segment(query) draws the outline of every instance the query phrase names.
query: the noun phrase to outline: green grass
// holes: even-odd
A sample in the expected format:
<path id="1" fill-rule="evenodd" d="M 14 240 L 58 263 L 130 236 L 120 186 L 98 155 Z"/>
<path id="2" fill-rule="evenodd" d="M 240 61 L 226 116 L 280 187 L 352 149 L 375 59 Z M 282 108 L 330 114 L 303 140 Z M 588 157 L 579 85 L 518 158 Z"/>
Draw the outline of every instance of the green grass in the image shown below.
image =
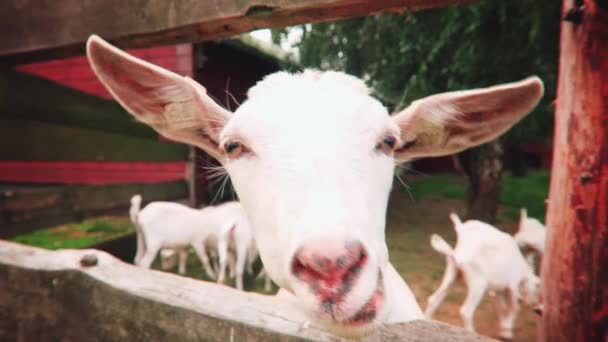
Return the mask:
<path id="1" fill-rule="evenodd" d="M 456 199 L 464 199 L 465 195 L 465 185 L 464 181 L 454 174 L 439 174 L 435 175 L 421 177 L 409 183 L 405 177 L 406 184 L 409 186 L 409 192 L 416 198 L 422 198 L 430 195 Z"/>
<path id="2" fill-rule="evenodd" d="M 546 208 L 545 201 L 548 195 L 549 183 L 550 176 L 548 171 L 535 171 L 530 173 L 525 177 L 513 177 L 509 175 L 504 178 L 501 193 L 500 203 L 510 209 L 514 209 L 510 216 L 515 218 L 519 217 L 519 207 L 527 207 L 528 215 L 544 222 Z"/>
<path id="3" fill-rule="evenodd" d="M 12 240 L 16 242 L 32 246 L 54 250 L 56 249 L 77 248 L 86 248 L 100 242 L 128 234 L 134 231 L 132 226 L 129 220 L 125 218 L 104 217 L 86 220 L 78 223 L 64 225 L 45 229 L 41 229 L 30 233 L 14 237 Z"/>
<path id="4" fill-rule="evenodd" d="M 527 177 L 514 177 L 510 175 L 504 175 L 501 192 L 500 203 L 505 209 L 503 214 L 512 219 L 518 218 L 519 214 L 519 208 L 526 207 L 528 211 L 528 215 L 543 221 L 545 216 L 545 200 L 547 197 L 549 185 L 549 171 L 530 171 Z M 432 196 L 454 199 L 464 200 L 466 191 L 466 183 L 460 176 L 453 174 L 441 174 L 425 177 L 418 177 L 414 180 L 409 182 L 405 179 L 409 187 L 409 192 L 416 198 L 421 198 Z"/>
<path id="5" fill-rule="evenodd" d="M 18 236 L 12 239 L 13 241 L 27 245 L 49 249 L 53 250 L 57 249 L 72 248 L 82 248 L 87 247 L 95 243 L 96 238 L 92 236 L 74 237 L 70 238 L 61 233 L 57 233 L 50 229 L 44 229 L 42 230 L 35 231 L 29 234 Z"/>
<path id="6" fill-rule="evenodd" d="M 276 293 L 278 289 L 274 283 L 270 293 L 266 293 L 264 290 L 264 279 L 255 279 L 255 278 L 262 268 L 262 263 L 259 258 L 253 265 L 253 274 L 249 274 L 245 271 L 243 282 L 244 290 L 250 292 L 254 292 L 268 294 Z M 187 261 L 186 273 L 185 276 L 206 281 L 214 282 L 216 281 L 209 277 L 203 269 L 199 259 L 195 252 L 190 249 Z M 152 265 L 152 269 L 162 270 L 161 266 L 160 257 L 158 254 Z M 235 288 L 235 279 L 229 278 L 227 269 L 226 278 L 224 284 Z M 172 269 L 167 271 L 177 273 L 177 266 Z"/>

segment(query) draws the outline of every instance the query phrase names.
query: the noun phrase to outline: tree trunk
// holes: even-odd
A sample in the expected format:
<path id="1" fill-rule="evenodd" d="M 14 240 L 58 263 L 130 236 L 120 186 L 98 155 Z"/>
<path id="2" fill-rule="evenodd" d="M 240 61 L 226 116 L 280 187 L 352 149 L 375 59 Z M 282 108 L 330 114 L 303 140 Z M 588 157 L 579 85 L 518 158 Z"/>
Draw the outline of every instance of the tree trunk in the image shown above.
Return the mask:
<path id="1" fill-rule="evenodd" d="M 496 222 L 496 217 L 501 188 L 501 182 L 503 167 L 503 159 L 504 151 L 501 141 L 496 140 L 476 148 L 467 150 L 459 154 L 460 163 L 464 172 L 467 176 L 468 181 L 466 205 L 466 219 L 477 219 L 485 222 L 492 223 Z"/>
<path id="2" fill-rule="evenodd" d="M 598 1 L 564 0 L 563 5 L 563 19 L 561 30 L 560 63 L 554 145 L 554 153 L 547 221 L 547 245 L 541 269 L 544 310 L 541 328 L 541 341 L 608 341 L 608 202 L 608 1 Z"/>

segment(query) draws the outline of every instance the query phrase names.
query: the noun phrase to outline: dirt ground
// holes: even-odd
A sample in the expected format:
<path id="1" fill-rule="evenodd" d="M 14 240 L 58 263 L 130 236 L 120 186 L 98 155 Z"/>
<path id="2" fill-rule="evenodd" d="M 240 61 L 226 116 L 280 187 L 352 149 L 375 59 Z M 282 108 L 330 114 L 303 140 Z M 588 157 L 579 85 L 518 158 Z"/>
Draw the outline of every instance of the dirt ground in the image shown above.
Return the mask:
<path id="1" fill-rule="evenodd" d="M 438 233 L 453 245 L 455 241 L 455 233 L 447 215 L 453 210 L 462 215 L 464 206 L 463 201 L 441 198 L 426 197 L 422 199 L 415 200 L 396 191 L 391 197 L 387 221 L 387 241 L 389 248 L 391 261 L 410 286 L 423 310 L 426 306 L 426 300 L 440 284 L 445 266 L 445 259 L 431 248 L 429 244 L 429 238 L 431 234 Z M 450 291 L 446 298 L 437 311 L 434 319 L 458 326 L 463 326 L 459 314 L 460 306 L 464 300 L 466 293 L 466 287 L 461 279 Z M 478 333 L 496 338 L 498 330 L 498 324 L 495 307 L 492 299 L 487 293 L 475 314 L 475 326 Z M 530 307 L 522 305 L 516 323 L 515 336 L 514 341 L 536 341 L 536 317 Z M 516 221 L 508 221 L 498 225 L 502 229 L 511 233 L 516 227 Z"/>

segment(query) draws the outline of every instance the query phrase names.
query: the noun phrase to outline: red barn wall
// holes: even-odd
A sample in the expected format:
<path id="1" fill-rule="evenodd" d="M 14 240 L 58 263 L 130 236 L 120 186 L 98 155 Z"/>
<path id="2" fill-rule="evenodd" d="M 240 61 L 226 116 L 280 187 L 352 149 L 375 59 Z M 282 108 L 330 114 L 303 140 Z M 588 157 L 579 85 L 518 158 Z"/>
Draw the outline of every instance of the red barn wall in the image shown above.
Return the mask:
<path id="1" fill-rule="evenodd" d="M 69 153 L 64 160 L 0 160 L 0 182 L 15 183 L 48 184 L 84 184 L 91 185 L 125 183 L 158 183 L 185 179 L 187 162 L 182 155 L 176 155 L 175 160 L 169 161 L 141 161 L 135 156 L 133 161 L 115 160 L 98 161 L 93 155 L 90 160 L 71 160 Z M 18 66 L 16 70 L 42 77 L 90 95 L 110 100 L 111 96 L 95 76 L 85 56 Z M 131 54 L 184 76 L 193 77 L 192 44 L 181 44 L 181 45 L 129 50 Z M 99 127 L 99 132 L 103 131 L 105 127 Z M 59 129 L 62 125 L 54 125 Z M 39 124 L 32 121 L 33 125 Z"/>
<path id="2" fill-rule="evenodd" d="M 85 56 L 80 56 L 71 58 L 32 64 L 17 66 L 17 70 L 40 76 L 81 91 L 85 93 L 109 99 L 113 99 L 102 84 L 98 81 L 91 68 Z M 193 77 L 192 48 L 192 44 L 181 44 L 181 45 L 131 50 L 127 50 L 130 54 L 177 73 L 184 76 Z"/>

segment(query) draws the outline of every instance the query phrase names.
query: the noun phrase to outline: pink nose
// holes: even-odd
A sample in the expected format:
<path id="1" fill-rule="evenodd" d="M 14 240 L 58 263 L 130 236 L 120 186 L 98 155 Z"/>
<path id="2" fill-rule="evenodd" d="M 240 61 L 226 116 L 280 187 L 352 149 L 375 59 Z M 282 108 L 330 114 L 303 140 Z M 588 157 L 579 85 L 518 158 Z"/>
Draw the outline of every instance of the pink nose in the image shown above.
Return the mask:
<path id="1" fill-rule="evenodd" d="M 359 242 L 355 241 L 333 240 L 324 239 L 309 241 L 300 248 L 293 258 L 291 271 L 297 278 L 311 286 L 313 292 L 320 295 L 332 297 L 340 293 L 348 292 L 353 281 L 367 262 L 367 256 L 363 245 Z"/>

